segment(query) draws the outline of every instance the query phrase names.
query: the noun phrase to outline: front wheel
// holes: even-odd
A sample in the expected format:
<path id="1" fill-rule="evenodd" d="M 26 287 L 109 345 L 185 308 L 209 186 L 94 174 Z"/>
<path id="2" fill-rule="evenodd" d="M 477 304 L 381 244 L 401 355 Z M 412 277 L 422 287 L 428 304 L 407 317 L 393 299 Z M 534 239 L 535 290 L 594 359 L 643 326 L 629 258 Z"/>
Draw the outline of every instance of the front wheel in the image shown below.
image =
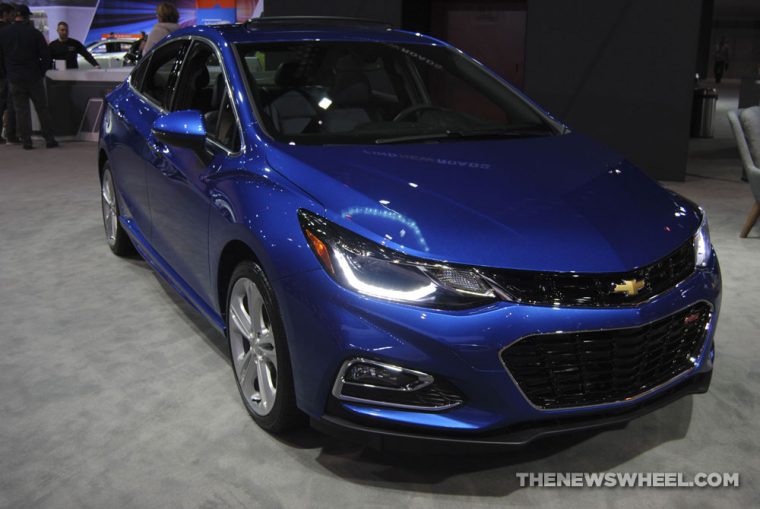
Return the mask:
<path id="1" fill-rule="evenodd" d="M 251 416 L 265 430 L 277 433 L 302 425 L 305 416 L 296 408 L 292 373 L 288 347 L 282 322 L 273 291 L 260 267 L 255 263 L 248 261 L 239 264 L 234 271 L 228 289 L 226 325 L 232 363 L 237 385 L 245 406 Z"/>
<path id="2" fill-rule="evenodd" d="M 101 198 L 103 221 L 108 244 L 113 253 L 119 256 L 125 256 L 133 253 L 134 249 L 126 232 L 119 222 L 119 212 L 116 189 L 112 174 L 110 169 L 110 165 L 107 161 L 104 166 L 101 182 Z"/>

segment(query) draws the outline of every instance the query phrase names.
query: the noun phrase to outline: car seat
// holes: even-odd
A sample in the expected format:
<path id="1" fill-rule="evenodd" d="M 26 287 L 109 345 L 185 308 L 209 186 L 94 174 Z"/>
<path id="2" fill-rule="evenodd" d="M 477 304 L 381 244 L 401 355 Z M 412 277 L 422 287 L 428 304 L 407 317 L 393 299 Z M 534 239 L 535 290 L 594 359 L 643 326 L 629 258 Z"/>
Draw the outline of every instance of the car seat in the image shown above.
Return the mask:
<path id="1" fill-rule="evenodd" d="M 301 62 L 297 61 L 281 62 L 276 72 L 274 81 L 276 85 L 283 93 L 273 100 L 266 109 L 276 130 L 283 134 L 301 134 L 318 115 L 317 110 L 308 92 L 303 89 L 306 81 L 300 70 Z"/>
<path id="2" fill-rule="evenodd" d="M 325 125 L 327 132 L 344 132 L 352 130 L 358 125 L 370 122 L 371 118 L 368 110 L 372 100 L 371 86 L 369 80 L 363 71 L 361 62 L 354 55 L 346 55 L 336 61 L 334 68 L 334 79 L 330 94 L 333 105 L 323 115 Z"/>

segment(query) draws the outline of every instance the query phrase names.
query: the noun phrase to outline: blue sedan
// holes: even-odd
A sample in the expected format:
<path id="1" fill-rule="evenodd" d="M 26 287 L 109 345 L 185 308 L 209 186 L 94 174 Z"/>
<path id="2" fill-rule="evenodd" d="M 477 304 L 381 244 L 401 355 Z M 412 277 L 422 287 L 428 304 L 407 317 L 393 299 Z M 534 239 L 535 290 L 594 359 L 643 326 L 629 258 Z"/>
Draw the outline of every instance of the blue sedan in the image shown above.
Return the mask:
<path id="1" fill-rule="evenodd" d="M 618 154 L 565 127 L 509 84 L 457 49 L 436 39 L 376 24 L 352 20 L 267 18 L 233 26 L 183 28 L 165 39 L 144 58 L 125 81 L 109 95 L 101 129 L 98 158 L 106 239 L 114 254 L 125 255 L 136 249 L 174 288 L 227 337 L 235 379 L 245 408 L 262 428 L 277 433 L 310 422 L 319 429 L 376 445 L 486 448 L 521 445 L 548 434 L 620 424 L 689 393 L 707 392 L 713 365 L 715 330 L 720 306 L 721 276 L 702 209 L 659 185 Z"/>

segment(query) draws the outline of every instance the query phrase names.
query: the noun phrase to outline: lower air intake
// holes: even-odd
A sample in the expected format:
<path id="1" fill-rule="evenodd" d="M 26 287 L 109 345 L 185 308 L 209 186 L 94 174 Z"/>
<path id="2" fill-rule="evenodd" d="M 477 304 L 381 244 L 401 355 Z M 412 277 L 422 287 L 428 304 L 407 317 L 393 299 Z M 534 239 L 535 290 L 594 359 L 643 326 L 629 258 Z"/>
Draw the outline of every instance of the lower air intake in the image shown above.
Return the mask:
<path id="1" fill-rule="evenodd" d="M 524 394 L 535 406 L 546 409 L 586 406 L 622 401 L 635 397 L 659 386 L 693 368 L 702 351 L 712 308 L 706 303 L 700 303 L 667 317 L 641 327 L 588 332 L 545 334 L 525 337 L 501 351 L 502 361 Z"/>

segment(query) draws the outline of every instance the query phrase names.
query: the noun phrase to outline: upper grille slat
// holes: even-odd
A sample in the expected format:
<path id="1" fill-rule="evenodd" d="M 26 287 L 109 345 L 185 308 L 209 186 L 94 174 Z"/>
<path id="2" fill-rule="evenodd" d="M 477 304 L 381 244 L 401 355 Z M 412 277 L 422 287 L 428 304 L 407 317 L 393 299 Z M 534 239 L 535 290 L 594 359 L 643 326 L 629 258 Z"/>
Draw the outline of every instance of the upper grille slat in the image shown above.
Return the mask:
<path id="1" fill-rule="evenodd" d="M 483 269 L 483 273 L 514 299 L 521 303 L 541 305 L 604 307 L 635 305 L 645 301 L 661 293 L 687 278 L 695 270 L 694 242 L 690 239 L 672 253 L 657 262 L 632 271 L 617 273 L 582 274 L 527 271 L 504 269 Z M 627 280 L 643 281 L 646 285 L 634 295 L 615 292 L 615 286 Z"/>
<path id="2" fill-rule="evenodd" d="M 647 325 L 628 329 L 535 335 L 521 339 L 504 349 L 501 354 L 503 363 L 527 398 L 536 406 L 547 409 L 586 406 L 626 400 L 663 384 L 695 366 L 691 358 L 698 358 L 704 343 L 707 327 L 711 314 L 711 307 L 705 303 L 699 303 L 682 311 Z"/>

